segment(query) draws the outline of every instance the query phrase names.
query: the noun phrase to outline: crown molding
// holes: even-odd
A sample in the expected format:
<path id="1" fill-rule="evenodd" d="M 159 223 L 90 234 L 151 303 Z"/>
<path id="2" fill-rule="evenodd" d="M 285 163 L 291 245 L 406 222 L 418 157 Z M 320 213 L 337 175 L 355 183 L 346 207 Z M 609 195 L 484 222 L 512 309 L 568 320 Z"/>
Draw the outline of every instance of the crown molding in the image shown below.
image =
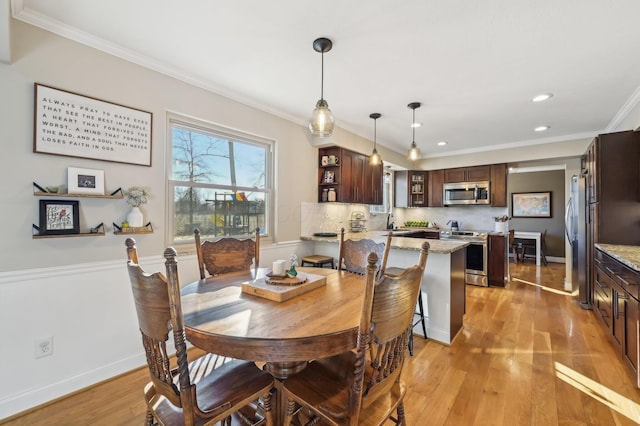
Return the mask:
<path id="1" fill-rule="evenodd" d="M 309 118 L 304 118 L 287 113 L 260 102 L 252 98 L 246 97 L 204 79 L 195 78 L 184 70 L 174 67 L 130 49 L 126 49 L 116 44 L 69 26 L 61 22 L 24 7 L 23 0 L 12 0 L 12 12 L 15 19 L 40 28 L 57 35 L 87 46 L 176 79 L 229 99 L 257 109 L 299 125 L 306 126 Z"/>
<path id="2" fill-rule="evenodd" d="M 637 107 L 640 102 L 640 85 L 629 98 L 618 112 L 614 117 L 609 124 L 605 129 L 605 132 L 611 132 L 619 130 L 618 128 L 618 127 L 622 122 L 630 114 L 633 109 Z M 619 129 L 624 130 L 626 129 Z"/>

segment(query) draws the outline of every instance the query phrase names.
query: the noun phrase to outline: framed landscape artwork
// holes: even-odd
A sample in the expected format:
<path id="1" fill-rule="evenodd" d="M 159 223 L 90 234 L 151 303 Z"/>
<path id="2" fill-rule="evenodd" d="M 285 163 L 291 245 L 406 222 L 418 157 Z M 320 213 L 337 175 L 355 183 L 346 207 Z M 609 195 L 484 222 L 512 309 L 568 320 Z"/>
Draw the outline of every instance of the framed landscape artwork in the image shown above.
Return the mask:
<path id="1" fill-rule="evenodd" d="M 551 205 L 551 191 L 547 192 L 538 192 L 512 193 L 512 218 L 549 218 L 552 216 Z"/>

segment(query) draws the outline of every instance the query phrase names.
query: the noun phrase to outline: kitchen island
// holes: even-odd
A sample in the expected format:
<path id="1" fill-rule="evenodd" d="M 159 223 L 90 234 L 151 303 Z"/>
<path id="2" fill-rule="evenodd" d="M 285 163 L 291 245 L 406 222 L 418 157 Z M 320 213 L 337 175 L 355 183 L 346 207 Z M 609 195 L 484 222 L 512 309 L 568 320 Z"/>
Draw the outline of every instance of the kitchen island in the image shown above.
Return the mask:
<path id="1" fill-rule="evenodd" d="M 462 250 L 470 243 L 463 241 L 446 241 L 429 239 L 430 248 L 421 288 L 422 288 L 428 338 L 438 341 L 445 344 L 450 344 L 462 328 L 466 302 L 465 293 L 464 271 L 466 260 L 466 250 Z M 387 263 L 388 268 L 394 267 L 405 268 L 417 264 L 422 243 L 426 239 L 404 237 L 398 235 L 393 237 Z M 302 236 L 301 240 L 310 242 L 310 252 L 320 255 L 333 256 L 337 260 L 339 249 L 339 237 L 328 237 Z M 388 232 L 382 231 L 371 231 L 359 233 L 345 233 L 345 239 L 359 239 L 368 238 L 378 242 L 386 242 Z M 416 334 L 423 334 L 420 326 L 414 328 Z"/>

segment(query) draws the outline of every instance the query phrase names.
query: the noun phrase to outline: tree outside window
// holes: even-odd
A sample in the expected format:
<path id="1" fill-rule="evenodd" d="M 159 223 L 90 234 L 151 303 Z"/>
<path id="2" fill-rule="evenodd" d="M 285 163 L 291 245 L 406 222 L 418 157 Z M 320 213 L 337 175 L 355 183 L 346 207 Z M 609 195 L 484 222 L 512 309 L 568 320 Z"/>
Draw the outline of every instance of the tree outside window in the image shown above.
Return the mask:
<path id="1" fill-rule="evenodd" d="M 172 143 L 172 158 L 169 183 L 173 194 L 172 217 L 173 241 L 178 242 L 193 239 L 193 230 L 198 227 L 204 237 L 213 238 L 224 236 L 245 236 L 251 234 L 258 226 L 263 235 L 268 233 L 269 196 L 271 188 L 268 170 L 272 147 L 270 143 L 240 137 L 213 129 L 193 125 L 175 120 L 170 120 L 170 131 Z"/>

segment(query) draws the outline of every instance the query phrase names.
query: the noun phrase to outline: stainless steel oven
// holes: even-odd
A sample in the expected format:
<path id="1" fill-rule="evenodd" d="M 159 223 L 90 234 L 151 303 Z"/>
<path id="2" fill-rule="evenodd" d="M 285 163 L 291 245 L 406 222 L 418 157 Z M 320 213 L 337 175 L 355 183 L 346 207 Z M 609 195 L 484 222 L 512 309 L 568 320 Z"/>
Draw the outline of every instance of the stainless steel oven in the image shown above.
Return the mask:
<path id="1" fill-rule="evenodd" d="M 471 231 L 440 231 L 440 239 L 445 240 L 457 240 L 468 241 L 470 244 L 466 248 L 465 283 L 473 285 L 488 287 L 487 269 L 488 263 L 488 256 L 487 233 Z"/>

